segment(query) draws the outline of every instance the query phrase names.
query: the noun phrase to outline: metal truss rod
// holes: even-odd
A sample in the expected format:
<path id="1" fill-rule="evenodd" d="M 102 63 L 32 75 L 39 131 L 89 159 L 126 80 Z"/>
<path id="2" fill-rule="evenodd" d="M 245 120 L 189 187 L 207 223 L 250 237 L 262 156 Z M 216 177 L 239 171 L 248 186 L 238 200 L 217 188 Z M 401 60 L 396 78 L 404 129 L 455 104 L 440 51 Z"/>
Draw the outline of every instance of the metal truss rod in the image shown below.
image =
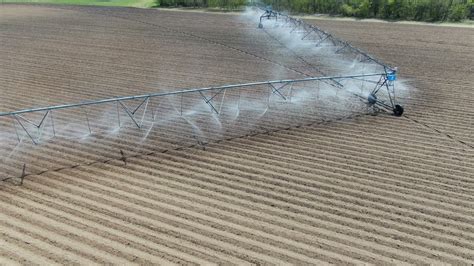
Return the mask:
<path id="1" fill-rule="evenodd" d="M 52 115 L 52 110 L 48 110 L 43 116 L 41 120 L 38 124 L 31 121 L 19 114 L 13 115 L 12 116 L 21 127 L 34 144 L 38 144 L 41 138 L 43 131 L 45 121 L 49 114 L 52 124 L 53 131 L 54 137 L 56 134 L 54 126 L 54 121 Z M 24 123 L 26 123 L 32 125 L 37 131 L 36 138 L 33 136 L 31 132 L 27 128 Z M 19 142 L 21 142 L 21 140 L 17 130 L 16 125 L 14 125 L 15 129 Z"/>
<path id="2" fill-rule="evenodd" d="M 264 30 L 265 33 L 271 38 L 290 51 L 301 61 L 323 76 L 327 76 L 327 74 L 322 71 L 317 67 L 312 64 L 305 59 L 292 49 L 286 45 L 277 38 L 271 35 L 268 31 Z M 336 80 L 331 80 L 334 84 L 328 81 L 323 81 L 334 87 L 339 89 L 340 88 L 344 87 L 343 86 L 341 83 Z M 310 76 L 304 73 L 300 73 L 307 76 Z"/>
<path id="3" fill-rule="evenodd" d="M 215 107 L 212 103 L 212 99 L 215 97 L 213 97 L 209 99 L 206 97 L 202 91 L 199 91 L 199 93 L 204 100 L 206 104 L 210 106 L 212 111 L 216 113 L 217 114 L 219 114 L 218 110 Z"/>
<path id="4" fill-rule="evenodd" d="M 109 103 L 114 103 L 121 104 L 118 102 L 133 100 L 176 95 L 180 95 L 210 91 L 223 89 L 227 90 L 259 86 L 261 85 L 301 83 L 315 81 L 339 80 L 348 79 L 381 76 L 386 76 L 388 73 L 383 72 L 381 73 L 376 73 L 336 76 L 316 77 L 312 77 L 297 79 L 290 79 L 267 81 L 247 83 L 203 88 L 191 89 L 187 89 L 176 91 L 166 92 L 162 92 L 140 95 L 111 98 L 99 100 L 68 104 L 20 110 L 9 112 L 1 112 L 0 117 L 7 116 L 14 116 L 29 113 L 71 108 L 94 105 Z"/>
<path id="5" fill-rule="evenodd" d="M 291 83 L 286 83 L 281 86 L 277 88 L 278 87 L 276 87 L 272 84 L 270 84 L 271 90 L 272 88 L 272 93 L 277 95 L 281 97 L 282 99 L 286 101 L 287 100 L 285 96 L 281 93 L 281 90 L 285 88 L 286 86 L 290 84 Z"/>
<path id="6" fill-rule="evenodd" d="M 133 111 L 130 111 L 129 109 L 121 100 L 117 102 L 121 105 L 122 108 L 131 119 L 138 128 L 141 128 L 143 124 L 144 118 L 147 111 L 147 109 L 150 97 L 146 97 Z M 145 104 L 144 109 L 140 122 L 136 120 L 135 116 L 136 112 Z"/>
<path id="7" fill-rule="evenodd" d="M 127 115 L 128 115 L 137 127 L 139 128 L 141 127 L 137 121 L 136 120 L 134 116 L 130 110 L 121 102 L 123 101 L 118 101 L 118 102 Z"/>
<path id="8" fill-rule="evenodd" d="M 332 41 L 335 46 L 338 44 L 345 47 L 350 49 L 355 52 L 360 54 L 367 58 L 367 59 L 376 63 L 391 71 L 395 69 L 375 58 L 364 51 L 351 45 L 351 44 L 335 37 L 331 34 L 316 26 L 307 24 L 303 20 L 296 18 L 291 17 L 285 14 L 271 10 L 269 10 L 259 7 L 262 11 L 266 12 L 267 16 L 279 17 L 278 16 L 285 18 L 285 20 L 290 22 L 298 26 L 302 24 L 305 25 L 309 25 L 310 28 L 314 29 L 317 33 L 321 33 L 325 36 L 324 40 L 328 39 Z M 261 25 L 261 20 L 260 23 Z"/>

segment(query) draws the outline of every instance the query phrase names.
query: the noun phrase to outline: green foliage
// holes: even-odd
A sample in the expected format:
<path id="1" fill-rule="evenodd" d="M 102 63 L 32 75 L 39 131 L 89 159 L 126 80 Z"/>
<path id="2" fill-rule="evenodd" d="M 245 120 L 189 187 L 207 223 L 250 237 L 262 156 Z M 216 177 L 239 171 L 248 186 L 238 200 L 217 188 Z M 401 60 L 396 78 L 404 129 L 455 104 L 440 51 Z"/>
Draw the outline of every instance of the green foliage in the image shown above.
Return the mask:
<path id="1" fill-rule="evenodd" d="M 209 7 L 213 8 L 232 9 L 237 9 L 247 4 L 247 0 L 156 0 L 158 5 L 162 7 Z"/>
<path id="2" fill-rule="evenodd" d="M 470 7 L 468 10 L 468 6 L 463 4 L 454 4 L 449 10 L 448 18 L 452 21 L 460 21 L 466 19 L 467 19 L 468 16 L 470 12 Z"/>
<path id="3" fill-rule="evenodd" d="M 355 16 L 356 12 L 354 8 L 351 5 L 347 4 L 343 4 L 341 8 L 342 14 L 346 16 Z"/>
<path id="4" fill-rule="evenodd" d="M 474 0 L 262 0 L 263 4 L 270 5 L 279 10 L 284 10 L 295 13 L 318 13 L 349 16 L 364 18 L 378 18 L 394 20 L 442 21 L 450 20 L 455 21 L 459 21 L 467 18 L 474 19 Z"/>
<path id="5" fill-rule="evenodd" d="M 365 0 L 361 1 L 349 1 L 348 3 L 344 3 L 341 7 L 341 11 L 343 15 L 348 16 L 364 17 L 368 17 L 370 12 L 370 9 L 371 5 L 369 0 Z"/>
<path id="6" fill-rule="evenodd" d="M 474 0 L 468 0 L 467 6 L 468 8 L 468 18 L 472 20 L 473 18 L 474 20 Z"/>
<path id="7" fill-rule="evenodd" d="M 357 15 L 359 17 L 368 17 L 370 12 L 370 8 L 371 4 L 369 0 L 363 0 L 359 5 L 356 16 Z"/>
<path id="8" fill-rule="evenodd" d="M 271 5 L 277 10 L 286 11 L 294 13 L 315 13 L 335 15 L 340 15 L 363 18 L 377 18 L 393 20 L 439 21 L 461 21 L 467 19 L 474 19 L 474 0 L 0 0 L 0 2 L 23 2 L 56 3 L 121 6 L 150 7 L 174 7 L 217 8 L 229 10 L 239 9 L 248 4 L 257 3 L 267 5 Z"/>
<path id="9" fill-rule="evenodd" d="M 51 4 L 58 4 L 79 5 L 86 5 L 109 6 L 117 6 L 132 7 L 136 7 L 147 8 L 156 6 L 156 0 L 0 0 L 0 4 L 5 3 L 35 3 L 42 4 L 40 3 Z"/>

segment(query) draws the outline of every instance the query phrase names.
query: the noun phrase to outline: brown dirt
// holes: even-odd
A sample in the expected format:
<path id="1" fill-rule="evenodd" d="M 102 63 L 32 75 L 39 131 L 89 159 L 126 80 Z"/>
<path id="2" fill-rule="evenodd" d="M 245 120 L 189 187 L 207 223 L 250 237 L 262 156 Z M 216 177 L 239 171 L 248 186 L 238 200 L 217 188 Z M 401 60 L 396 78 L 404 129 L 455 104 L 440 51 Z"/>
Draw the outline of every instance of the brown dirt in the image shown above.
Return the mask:
<path id="1" fill-rule="evenodd" d="M 20 187 L 16 178 L 0 185 L 0 231 L 2 235 L 0 263 L 45 264 L 125 264 L 165 263 L 202 264 L 290 263 L 385 264 L 413 263 L 420 264 L 471 264 L 474 259 L 474 122 L 473 29 L 327 20 L 310 21 L 401 69 L 401 74 L 414 89 L 410 95 L 401 99 L 407 114 L 399 119 L 386 114 L 375 116 L 365 115 L 327 122 L 333 110 L 316 110 L 282 116 L 284 109 L 271 108 L 271 116 L 258 122 L 267 134 L 239 119 L 232 139 L 211 143 L 203 149 L 191 148 L 176 150 L 178 133 L 192 135 L 187 123 L 169 125 L 164 133 L 157 133 L 137 151 L 134 147 L 142 135 L 131 130 L 124 139 L 106 138 L 81 146 L 65 141 L 47 143 L 42 153 L 26 150 L 11 157 L 20 163 L 25 156 L 41 158 L 28 169 L 29 173 L 50 170 L 40 175 L 30 175 Z M 256 29 L 232 15 L 112 8 L 0 5 L 0 111 L 58 103 L 187 87 L 198 87 L 275 78 L 274 63 L 285 50 L 257 36 Z M 300 62 L 285 55 L 277 76 L 298 77 L 297 73 L 288 69 L 302 67 Z M 127 164 L 117 159 L 119 149 L 144 155 L 127 159 Z M 18 171 L 18 165 L 11 163 L 3 166 L 4 171 Z M 249 129 L 259 134 L 237 138 Z M 194 145 L 194 140 L 186 138 L 188 145 Z M 303 124 L 286 130 L 273 130 Z"/>

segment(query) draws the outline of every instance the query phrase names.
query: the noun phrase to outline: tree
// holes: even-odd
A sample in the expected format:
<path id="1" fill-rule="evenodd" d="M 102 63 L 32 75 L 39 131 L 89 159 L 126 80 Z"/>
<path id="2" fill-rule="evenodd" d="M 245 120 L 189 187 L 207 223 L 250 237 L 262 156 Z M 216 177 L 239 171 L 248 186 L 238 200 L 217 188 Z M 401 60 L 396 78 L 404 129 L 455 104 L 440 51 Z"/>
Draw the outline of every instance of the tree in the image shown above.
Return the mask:
<path id="1" fill-rule="evenodd" d="M 374 17 L 377 17 L 379 13 L 380 7 L 381 9 L 382 3 L 384 1 L 380 0 L 372 0 L 370 4 L 370 6 L 371 12 Z"/>
<path id="2" fill-rule="evenodd" d="M 452 21 L 460 21 L 468 18 L 470 9 L 469 10 L 467 4 L 461 4 L 457 3 L 457 4 L 452 5 L 449 10 L 448 19 Z"/>
<path id="3" fill-rule="evenodd" d="M 322 13 L 334 15 L 339 14 L 347 16 L 354 16 L 362 18 L 372 17 L 376 17 L 388 19 L 400 19 L 426 21 L 442 21 L 446 20 L 459 21 L 467 18 L 474 19 L 474 0 L 255 0 L 260 1 L 266 5 L 272 5 L 276 10 L 285 11 L 296 13 Z M 225 9 L 236 9 L 247 4 L 253 0 L 156 0 L 156 6 L 213 7 L 217 7 Z"/>

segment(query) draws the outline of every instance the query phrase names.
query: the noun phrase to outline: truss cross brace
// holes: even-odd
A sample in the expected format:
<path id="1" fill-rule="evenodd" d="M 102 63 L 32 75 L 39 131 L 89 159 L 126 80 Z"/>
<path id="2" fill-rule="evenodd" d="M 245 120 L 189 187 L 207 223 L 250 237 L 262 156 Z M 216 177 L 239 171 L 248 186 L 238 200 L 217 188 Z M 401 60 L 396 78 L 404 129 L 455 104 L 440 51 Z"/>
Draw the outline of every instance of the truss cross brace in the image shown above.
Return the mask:
<path id="1" fill-rule="evenodd" d="M 199 91 L 199 93 L 204 100 L 206 104 L 208 104 L 210 107 L 212 112 L 216 112 L 214 113 L 219 114 L 219 112 L 212 103 L 212 100 L 223 91 L 226 89 L 221 89 L 211 97 L 209 98 L 206 97 L 202 91 Z"/>
<path id="2" fill-rule="evenodd" d="M 55 134 L 53 117 L 52 116 L 52 111 L 48 110 L 42 117 L 39 123 L 36 123 L 26 118 L 21 115 L 17 114 L 12 115 L 15 120 L 26 134 L 32 141 L 35 145 L 39 145 L 40 141 L 43 131 L 45 122 L 48 115 L 50 116 L 53 128 L 53 132 L 55 136 Z M 32 125 L 37 131 L 36 136 L 35 138 L 33 132 L 29 131 L 26 125 L 27 124 Z M 21 139 L 18 133 L 17 128 L 15 125 L 15 129 L 19 143 Z"/>
<path id="3" fill-rule="evenodd" d="M 326 40 L 329 38 L 329 35 L 326 35 L 326 36 L 318 41 L 315 46 L 318 47 Z"/>
<path id="4" fill-rule="evenodd" d="M 310 34 L 314 32 L 313 30 L 309 30 L 309 32 L 308 30 L 304 36 L 303 36 L 301 40 L 305 40 Z"/>
<path id="5" fill-rule="evenodd" d="M 343 46 L 344 47 L 339 48 L 335 53 L 337 54 L 341 52 L 349 46 L 346 42 Z"/>
<path id="6" fill-rule="evenodd" d="M 137 128 L 141 129 L 143 125 L 144 120 L 147 110 L 150 98 L 151 97 L 146 97 L 140 103 L 137 107 L 132 110 L 131 110 L 120 100 L 117 101 L 125 112 L 131 119 L 136 126 Z M 136 115 L 137 111 L 143 106 L 144 106 L 143 114 L 139 120 L 137 120 Z"/>
<path id="7" fill-rule="evenodd" d="M 277 88 L 277 87 L 274 86 L 276 85 L 270 84 L 268 85 L 271 87 L 272 91 L 272 93 L 277 95 L 281 97 L 282 99 L 286 101 L 287 99 L 281 92 L 281 90 L 285 88 L 290 83 L 286 83 L 284 84 Z"/>

